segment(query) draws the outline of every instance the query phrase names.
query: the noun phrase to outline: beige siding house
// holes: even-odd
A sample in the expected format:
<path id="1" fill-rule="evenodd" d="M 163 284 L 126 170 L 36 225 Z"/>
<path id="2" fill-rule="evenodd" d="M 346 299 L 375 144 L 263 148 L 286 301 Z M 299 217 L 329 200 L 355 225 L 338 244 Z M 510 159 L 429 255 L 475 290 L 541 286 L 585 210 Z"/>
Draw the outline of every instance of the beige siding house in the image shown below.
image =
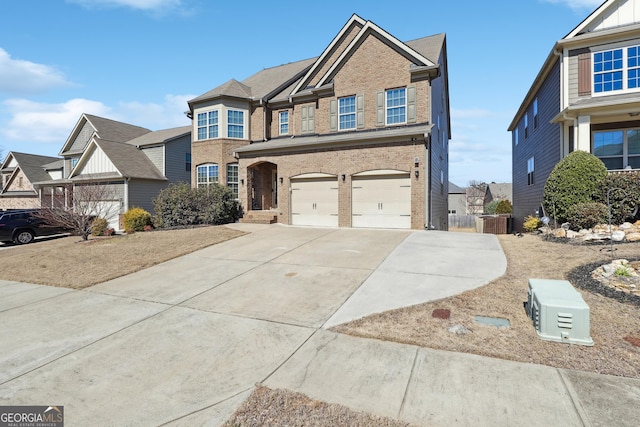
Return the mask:
<path id="1" fill-rule="evenodd" d="M 192 119 L 193 186 L 205 186 L 215 183 L 227 185 L 236 192 L 244 210 L 244 221 L 265 221 L 296 225 L 382 228 L 447 229 L 448 143 L 451 135 L 445 34 L 439 34 L 403 43 L 372 22 L 353 15 L 318 57 L 260 71 L 242 82 L 231 80 L 188 102 Z"/>

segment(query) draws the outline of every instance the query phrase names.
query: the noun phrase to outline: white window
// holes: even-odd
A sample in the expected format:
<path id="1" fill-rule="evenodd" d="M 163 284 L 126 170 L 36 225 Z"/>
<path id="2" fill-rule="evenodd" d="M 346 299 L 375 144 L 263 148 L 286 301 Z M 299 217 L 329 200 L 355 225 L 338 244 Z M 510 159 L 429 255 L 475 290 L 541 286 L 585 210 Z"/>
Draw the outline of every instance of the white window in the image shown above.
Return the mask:
<path id="1" fill-rule="evenodd" d="M 640 90 L 640 45 L 612 48 L 605 50 L 599 51 L 592 53 L 593 91 L 593 95 L 603 95 L 615 92 L 623 92 L 627 91 L 632 92 Z"/>
<path id="2" fill-rule="evenodd" d="M 339 98 L 339 130 L 356 129 L 356 96 L 348 96 L 350 97 Z"/>
<path id="3" fill-rule="evenodd" d="M 287 135 L 289 132 L 289 111 L 283 111 L 279 113 L 279 130 L 280 128 L 279 134 L 282 135 Z"/>
<path id="4" fill-rule="evenodd" d="M 244 111 L 236 110 L 227 110 L 227 134 L 228 138 L 233 138 L 244 139 Z"/>
<path id="5" fill-rule="evenodd" d="M 538 126 L 538 98 L 535 98 L 533 104 L 533 119 L 534 123 L 533 124 L 535 130 Z"/>
<path id="6" fill-rule="evenodd" d="M 531 157 L 527 162 L 527 177 L 528 185 L 533 185 L 534 183 L 534 157 Z"/>
<path id="7" fill-rule="evenodd" d="M 386 124 L 401 124 L 406 123 L 406 88 L 397 88 L 397 89 L 386 90 Z"/>
<path id="8" fill-rule="evenodd" d="M 197 166 L 197 187 L 206 187 L 210 185 L 218 183 L 218 164 L 205 164 Z"/>
<path id="9" fill-rule="evenodd" d="M 627 129 L 625 130 L 611 130 L 593 133 L 593 154 L 602 160 L 608 170 L 618 170 L 627 168 L 636 169 L 640 169 L 640 129 Z"/>
<path id="10" fill-rule="evenodd" d="M 235 198 L 238 199 L 238 163 L 228 163 L 227 166 L 227 185 L 233 193 Z"/>
<path id="11" fill-rule="evenodd" d="M 516 127 L 514 130 L 514 137 L 515 145 L 518 145 L 519 141 L 519 129 Z"/>
<path id="12" fill-rule="evenodd" d="M 525 139 L 528 138 L 528 131 L 529 119 L 529 115 L 528 110 L 526 113 L 525 111 L 524 122 L 524 135 Z"/>
<path id="13" fill-rule="evenodd" d="M 203 140 L 207 139 L 218 138 L 219 134 L 218 128 L 219 122 L 219 114 L 218 110 L 209 111 L 197 114 L 197 140 Z"/>

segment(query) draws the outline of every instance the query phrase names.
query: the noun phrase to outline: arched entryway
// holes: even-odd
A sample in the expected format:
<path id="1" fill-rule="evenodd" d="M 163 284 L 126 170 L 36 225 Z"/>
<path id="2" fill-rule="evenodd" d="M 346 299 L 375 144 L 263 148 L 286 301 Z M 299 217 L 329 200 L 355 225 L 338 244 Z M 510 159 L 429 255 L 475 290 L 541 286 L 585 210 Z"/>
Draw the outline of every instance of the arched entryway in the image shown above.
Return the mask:
<path id="1" fill-rule="evenodd" d="M 269 210 L 276 210 L 278 206 L 278 182 L 277 165 L 269 162 L 262 162 L 250 166 L 247 170 L 248 188 L 248 204 L 251 210 L 260 211 Z"/>

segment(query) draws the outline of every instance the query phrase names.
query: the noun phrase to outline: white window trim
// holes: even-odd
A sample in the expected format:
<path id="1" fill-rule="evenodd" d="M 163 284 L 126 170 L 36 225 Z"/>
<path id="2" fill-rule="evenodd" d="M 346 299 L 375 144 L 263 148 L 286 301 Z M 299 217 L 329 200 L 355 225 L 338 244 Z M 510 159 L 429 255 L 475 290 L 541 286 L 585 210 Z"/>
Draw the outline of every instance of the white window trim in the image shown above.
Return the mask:
<path id="1" fill-rule="evenodd" d="M 526 185 L 530 186 L 535 184 L 535 162 L 534 157 L 532 157 L 527 160 L 527 180 L 528 184 Z"/>
<path id="2" fill-rule="evenodd" d="M 283 111 L 279 112 L 279 125 L 278 129 L 279 131 L 279 135 L 288 135 L 290 132 L 290 119 L 289 121 L 290 115 L 288 109 L 287 111 Z M 287 127 L 287 132 L 282 132 L 282 127 L 285 123 Z M 286 124 L 283 120 L 283 118 L 286 114 Z"/>
<path id="3" fill-rule="evenodd" d="M 590 73 L 591 85 L 591 91 L 592 97 L 610 96 L 616 94 L 635 93 L 640 92 L 640 87 L 629 89 L 628 86 L 628 54 L 627 49 L 633 47 L 638 47 L 640 50 L 640 40 L 633 40 L 600 47 L 598 49 L 592 50 L 591 55 Z M 621 70 L 623 77 L 622 81 L 623 85 L 623 89 L 610 91 L 596 92 L 595 90 L 594 65 L 595 61 L 594 58 L 595 54 L 616 49 L 622 49 L 623 54 L 622 59 L 623 66 Z"/>
<path id="4" fill-rule="evenodd" d="M 247 118 L 246 120 L 247 111 L 242 109 L 234 108 L 225 108 L 225 118 L 226 122 L 225 125 L 226 137 L 229 139 L 246 139 L 246 127 Z M 229 136 L 229 125 L 238 125 L 229 123 L 229 112 L 238 112 L 242 113 L 242 137 L 233 137 Z"/>
<path id="5" fill-rule="evenodd" d="M 631 127 L 633 128 L 619 128 L 607 130 L 595 131 L 592 132 L 591 140 L 592 140 L 591 152 L 594 153 L 595 149 L 594 145 L 595 137 L 595 133 L 618 132 L 622 132 L 623 136 L 623 151 L 621 155 L 601 156 L 597 156 L 598 158 L 603 159 L 610 159 L 621 158 L 623 163 L 622 169 L 607 169 L 611 171 L 621 170 L 625 170 L 629 167 L 629 157 L 638 157 L 638 154 L 629 154 L 628 132 L 633 130 L 640 131 L 640 128 Z"/>
<path id="6" fill-rule="evenodd" d="M 231 163 L 227 163 L 226 168 L 226 176 L 227 184 L 226 182 L 227 187 L 231 188 L 229 184 L 234 184 L 237 191 L 236 192 L 236 200 L 238 199 L 239 195 L 239 169 L 238 164 L 237 162 L 233 162 Z M 230 178 L 229 169 L 230 166 L 235 166 L 236 171 L 235 175 L 236 181 L 232 181 L 228 178 Z"/>
<path id="7" fill-rule="evenodd" d="M 384 106 L 385 120 L 385 126 L 392 125 L 401 125 L 407 123 L 407 94 L 406 87 L 399 87 L 397 88 L 385 89 L 385 102 Z M 405 115 L 404 113 L 405 120 L 402 122 L 389 123 L 388 119 L 389 117 L 388 113 L 389 109 L 394 108 L 398 108 L 401 106 L 388 107 L 388 96 L 389 92 L 395 90 L 399 89 L 404 89 L 405 93 L 405 104 L 404 102 Z"/>
<path id="8" fill-rule="evenodd" d="M 210 109 L 201 111 L 197 111 L 195 117 L 195 141 L 202 141 L 212 139 L 218 139 L 222 137 L 221 128 L 222 130 L 221 123 L 222 119 L 221 114 L 222 109 L 218 108 L 213 108 L 215 109 Z M 212 138 L 209 134 L 209 114 L 215 111 L 219 112 L 218 113 L 218 124 L 217 122 L 218 130 L 218 136 Z M 198 121 L 198 117 L 201 113 L 206 115 L 206 122 L 205 126 L 199 126 Z M 203 140 L 199 138 L 199 129 L 204 127 L 206 130 L 206 136 Z"/>
<path id="9" fill-rule="evenodd" d="M 357 127 L 357 99 L 355 95 L 347 96 L 338 98 L 338 106 L 337 104 L 338 112 L 338 131 L 344 131 L 355 130 Z M 346 113 L 340 113 L 340 100 L 353 99 L 354 112 Z M 341 117 L 350 115 L 354 115 L 353 127 L 342 127 Z"/>
<path id="10" fill-rule="evenodd" d="M 218 164 L 216 163 L 205 163 L 196 166 L 196 188 L 199 188 L 201 185 L 206 186 L 210 186 L 210 185 L 219 183 L 220 177 L 220 169 Z M 213 183 L 208 181 L 208 167 L 210 167 L 211 166 L 216 166 L 217 170 L 216 180 Z M 199 174 L 198 172 L 201 167 L 207 167 L 207 181 L 202 183 L 199 179 Z"/>

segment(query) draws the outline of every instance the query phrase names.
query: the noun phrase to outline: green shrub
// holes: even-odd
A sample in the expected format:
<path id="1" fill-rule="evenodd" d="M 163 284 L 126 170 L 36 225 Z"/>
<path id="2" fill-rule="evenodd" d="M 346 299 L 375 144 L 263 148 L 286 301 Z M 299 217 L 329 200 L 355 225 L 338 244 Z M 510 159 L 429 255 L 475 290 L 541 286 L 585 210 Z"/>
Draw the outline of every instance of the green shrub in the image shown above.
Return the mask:
<path id="1" fill-rule="evenodd" d="M 141 208 L 136 207 L 128 210 L 123 216 L 124 228 L 127 233 L 144 231 L 144 227 L 151 224 L 151 217 L 150 213 L 145 210 Z"/>
<path id="2" fill-rule="evenodd" d="M 588 203 L 579 203 L 568 208 L 567 213 L 567 221 L 571 224 L 571 228 L 575 230 L 588 229 L 593 227 L 598 224 L 606 223 L 608 215 L 606 205 L 596 202 L 590 202 Z"/>
<path id="3" fill-rule="evenodd" d="M 201 188 L 192 188 L 187 184 L 181 183 L 171 185 L 162 191 L 154 201 L 155 217 L 155 225 L 160 228 L 206 224 L 222 224 L 235 222 L 240 214 L 240 207 L 232 192 L 228 187 L 216 184 Z"/>
<path id="4" fill-rule="evenodd" d="M 97 218 L 95 219 L 94 219 L 91 225 L 91 234 L 94 236 L 103 236 L 108 226 L 108 221 L 104 218 Z"/>
<path id="5" fill-rule="evenodd" d="M 603 204 L 607 204 L 607 192 L 609 192 L 609 201 L 611 208 L 611 220 L 613 224 L 619 224 L 625 221 L 633 221 L 640 218 L 638 214 L 638 208 L 640 205 L 640 171 L 627 171 L 629 172 L 611 174 L 607 176 L 599 194 L 597 200 Z"/>
<path id="6" fill-rule="evenodd" d="M 541 220 L 539 217 L 533 216 L 526 216 L 524 222 L 523 227 L 525 231 L 530 232 L 536 231 L 538 229 L 543 225 Z"/>
<path id="7" fill-rule="evenodd" d="M 544 188 L 543 203 L 546 213 L 561 223 L 567 221 L 567 212 L 570 207 L 579 203 L 586 203 L 594 201 L 600 193 L 607 176 L 607 170 L 603 162 L 592 154 L 582 151 L 574 151 L 557 163 L 549 176 Z"/>
<path id="8" fill-rule="evenodd" d="M 511 214 L 513 210 L 511 202 L 508 200 L 500 200 L 497 205 L 496 208 L 495 213 L 498 214 Z"/>
<path id="9" fill-rule="evenodd" d="M 486 214 L 491 215 L 496 214 L 496 209 L 498 205 L 499 201 L 498 200 L 494 200 L 487 204 L 487 205 L 484 210 L 484 214 Z"/>

